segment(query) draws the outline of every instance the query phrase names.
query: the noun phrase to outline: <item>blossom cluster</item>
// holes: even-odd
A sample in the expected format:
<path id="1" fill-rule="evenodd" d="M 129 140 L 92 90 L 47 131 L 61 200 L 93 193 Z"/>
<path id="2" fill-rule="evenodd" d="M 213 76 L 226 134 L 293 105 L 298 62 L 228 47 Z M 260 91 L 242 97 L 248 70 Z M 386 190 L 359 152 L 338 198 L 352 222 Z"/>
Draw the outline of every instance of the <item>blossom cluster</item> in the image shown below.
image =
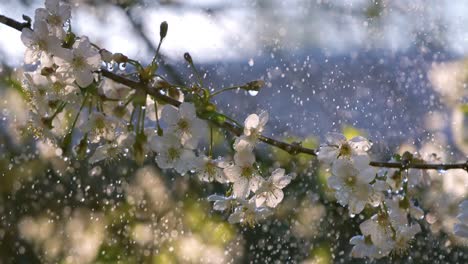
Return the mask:
<path id="1" fill-rule="evenodd" d="M 329 133 L 327 137 L 326 143 L 321 146 L 318 156 L 319 160 L 331 166 L 331 175 L 328 179 L 328 185 L 334 191 L 337 201 L 343 206 L 347 207 L 351 217 L 361 213 L 368 206 L 378 212 L 360 224 L 361 235 L 354 236 L 349 242 L 354 246 L 351 252 L 352 257 L 367 258 L 380 258 L 388 255 L 392 252 L 402 252 L 408 249 L 410 242 L 421 229 L 416 221 L 424 218 L 424 213 L 410 198 L 409 188 L 421 183 L 423 176 L 416 171 L 405 171 L 394 169 L 387 169 L 378 171 L 375 167 L 370 166 L 370 160 L 368 152 L 372 144 L 366 139 L 360 136 L 347 140 L 343 135 L 336 133 Z"/>
<path id="2" fill-rule="evenodd" d="M 21 39 L 26 47 L 24 61 L 33 71 L 24 73 L 25 98 L 30 105 L 30 128 L 37 137 L 55 141 L 65 152 L 71 148 L 78 157 L 89 156 L 89 164 L 126 157 L 141 163 L 152 156 L 160 169 L 173 171 L 181 175 L 195 175 L 202 182 L 216 182 L 228 186 L 225 194 L 208 196 L 214 210 L 226 212 L 229 222 L 253 225 L 269 216 L 284 198 L 283 190 L 294 178 L 282 168 L 262 169 L 256 161 L 255 148 L 262 135 L 269 117 L 266 111 L 250 115 L 245 119 L 241 134 L 234 139 L 232 157 L 213 158 L 211 141 L 207 143 L 212 119 L 214 106 L 210 101 L 209 91 L 199 87 L 177 87 L 155 74 L 155 61 L 146 68 L 118 53 L 113 54 L 92 44 L 86 36 L 76 37 L 70 29 L 71 7 L 56 0 L 45 0 L 45 8 L 36 9 L 33 27 L 22 29 Z M 351 238 L 351 255 L 355 257 L 381 258 L 393 252 L 405 251 L 421 228 L 417 221 L 424 217 L 424 213 L 411 196 L 414 188 L 428 183 L 427 174 L 420 170 L 410 169 L 378 169 L 370 164 L 371 142 L 361 136 L 347 140 L 345 136 L 337 133 L 330 133 L 318 153 L 318 159 L 331 168 L 328 184 L 339 204 L 346 207 L 352 218 L 367 209 L 374 215 L 360 224 L 361 234 Z M 116 63 L 121 65 L 131 63 L 139 73 L 135 81 L 177 101 L 177 106 L 165 104 L 143 90 L 138 90 L 102 77 L 101 66 L 111 71 Z M 455 228 L 455 234 L 464 237 L 468 237 L 468 204 L 466 200 L 460 206 L 459 224 Z M 425 162 L 413 154 L 406 153 L 402 156 L 395 156 L 391 162 Z M 167 32 L 167 24 L 161 24 L 161 42 Z M 251 82 L 244 89 L 258 89 L 259 83 Z M 192 59 L 187 57 L 188 62 L 193 65 Z"/>
<path id="3" fill-rule="evenodd" d="M 245 223 L 251 225 L 264 218 L 272 213 L 271 209 L 274 208 L 282 201 L 284 194 L 282 189 L 288 185 L 292 178 L 290 175 L 285 175 L 285 170 L 281 168 L 276 168 L 267 179 L 261 176 L 260 171 L 255 162 L 254 148 L 268 120 L 268 116 L 267 112 L 263 111 L 258 115 L 253 113 L 247 117 L 244 123 L 244 130 L 242 135 L 236 138 L 233 147 L 235 151 L 234 158 L 234 162 L 228 164 L 224 164 L 223 169 L 224 174 L 227 181 L 232 183 L 232 195 L 228 197 L 214 195 L 207 198 L 211 201 L 214 201 L 214 209 L 223 211 L 234 207 L 234 211 L 229 217 L 229 222 L 234 223 Z"/>

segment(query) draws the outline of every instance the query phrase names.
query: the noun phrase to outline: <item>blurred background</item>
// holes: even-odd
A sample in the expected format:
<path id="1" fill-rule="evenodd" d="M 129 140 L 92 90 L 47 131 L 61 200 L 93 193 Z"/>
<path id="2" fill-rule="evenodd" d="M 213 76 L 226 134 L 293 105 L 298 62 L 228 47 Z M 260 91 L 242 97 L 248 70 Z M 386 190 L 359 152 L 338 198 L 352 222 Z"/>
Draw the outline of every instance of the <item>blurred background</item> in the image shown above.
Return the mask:
<path id="1" fill-rule="evenodd" d="M 242 0 L 232 1 L 210 0 L 112 0 L 69 0 L 73 7 L 72 24 L 74 32 L 88 36 L 100 46 L 147 63 L 153 57 L 159 38 L 159 25 L 163 20 L 169 22 L 169 32 L 162 48 L 165 76 L 177 83 L 192 83 L 194 78 L 184 63 L 183 53 L 189 51 L 210 89 L 218 89 L 259 79 L 266 81 L 267 87 L 255 96 L 242 92 L 221 95 L 217 102 L 221 110 L 241 122 L 248 114 L 263 109 L 271 114 L 266 134 L 287 141 L 303 141 L 306 146 L 316 148 L 328 131 L 342 132 L 348 137 L 363 135 L 373 141 L 373 159 L 386 161 L 392 153 L 419 152 L 422 157 L 447 162 L 465 161 L 468 153 L 468 111 L 466 86 L 468 78 L 468 2 L 463 0 L 442 1 L 432 0 L 316 0 Z M 326 183 L 329 172 L 307 155 L 292 156 L 262 144 L 256 153 L 263 167 L 281 166 L 296 174 L 295 181 L 285 189 L 285 199 L 269 220 L 253 229 L 227 223 L 225 215 L 213 211 L 206 198 L 210 193 L 224 193 L 225 187 L 215 184 L 202 184 L 195 178 L 160 171 L 149 157 L 143 167 L 128 160 L 92 164 L 64 156 L 47 140 L 22 136 L 17 129 L 27 120 L 27 109 L 20 92 L 24 47 L 16 30 L 0 24 L 0 263 L 273 263 L 363 263 L 349 257 L 349 239 L 359 233 L 358 225 L 372 213 L 365 211 L 361 217 L 349 218 L 345 209 L 337 205 Z M 420 223 L 423 230 L 406 254 L 376 261 L 380 263 L 406 262 L 411 263 L 468 263 L 468 244 L 452 235 L 458 203 L 468 196 L 468 174 L 465 170 L 430 171 L 431 186 L 418 191 L 415 197 L 427 214 Z M 0 4 L 0 13 L 21 21 L 22 14 L 33 17 L 35 9 L 44 5 L 42 0 L 2 0 Z M 226 155 L 228 142 L 219 132 L 215 154 Z"/>

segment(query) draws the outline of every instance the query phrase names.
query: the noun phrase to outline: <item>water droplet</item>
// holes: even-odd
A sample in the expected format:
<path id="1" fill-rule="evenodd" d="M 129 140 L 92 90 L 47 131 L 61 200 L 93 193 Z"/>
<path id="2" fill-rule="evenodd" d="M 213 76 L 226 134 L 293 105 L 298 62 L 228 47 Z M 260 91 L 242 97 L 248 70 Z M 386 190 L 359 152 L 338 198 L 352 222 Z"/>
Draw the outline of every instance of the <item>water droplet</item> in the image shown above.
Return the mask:
<path id="1" fill-rule="evenodd" d="M 249 90 L 248 92 L 250 96 L 255 96 L 260 92 L 253 90 Z"/>
<path id="2" fill-rule="evenodd" d="M 357 215 L 354 214 L 350 214 L 350 218 L 353 218 Z"/>
<path id="3" fill-rule="evenodd" d="M 248 65 L 251 67 L 255 66 L 254 65 L 254 61 L 251 57 L 248 62 Z"/>
<path id="4" fill-rule="evenodd" d="M 113 71 L 114 69 L 114 63 L 112 62 L 110 63 L 108 63 L 107 66 L 108 71 Z"/>
<path id="5" fill-rule="evenodd" d="M 127 63 L 123 63 L 119 64 L 119 70 L 124 71 L 125 71 L 127 65 L 125 64 Z"/>

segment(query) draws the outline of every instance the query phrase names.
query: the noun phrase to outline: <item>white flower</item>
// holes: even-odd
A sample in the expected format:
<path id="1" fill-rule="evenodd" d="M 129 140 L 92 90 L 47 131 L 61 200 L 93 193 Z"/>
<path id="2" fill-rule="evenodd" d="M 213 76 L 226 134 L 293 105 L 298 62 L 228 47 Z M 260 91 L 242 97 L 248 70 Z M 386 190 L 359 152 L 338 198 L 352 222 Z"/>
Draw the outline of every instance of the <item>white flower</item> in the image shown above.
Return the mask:
<path id="1" fill-rule="evenodd" d="M 455 235 L 462 237 L 468 238 L 468 200 L 464 200 L 459 206 L 460 212 L 457 218 L 459 222 L 459 223 L 455 225 L 454 230 Z"/>
<path id="2" fill-rule="evenodd" d="M 254 154 L 248 151 L 244 151 L 238 152 L 234 155 L 234 164 L 223 169 L 228 180 L 233 183 L 233 195 L 238 198 L 244 198 L 248 196 L 251 191 L 255 192 L 257 190 L 262 179 L 259 175 L 257 170 L 254 166 L 255 158 Z"/>
<path id="3" fill-rule="evenodd" d="M 402 253 L 407 251 L 410 245 L 410 243 L 414 238 L 417 233 L 421 232 L 421 228 L 419 224 L 418 223 L 414 223 L 410 225 L 408 225 L 400 226 L 396 228 L 396 232 L 393 251 L 397 253 Z"/>
<path id="4" fill-rule="evenodd" d="M 259 188 L 256 192 L 256 205 L 259 206 L 266 204 L 266 206 L 274 208 L 281 202 L 284 196 L 282 189 L 287 186 L 290 182 L 292 178 L 290 175 L 285 175 L 285 170 L 281 168 L 277 168 L 279 169 L 274 170 L 268 180 L 262 180 Z"/>
<path id="5" fill-rule="evenodd" d="M 98 146 L 93 154 L 89 159 L 89 163 L 92 164 L 104 160 L 114 160 L 118 159 L 122 156 L 126 155 L 130 146 L 131 148 L 131 138 L 126 134 L 121 134 L 114 140 L 102 145 Z"/>
<path id="6" fill-rule="evenodd" d="M 121 84 L 109 79 L 104 79 L 102 82 L 101 86 L 99 88 L 99 92 L 107 98 L 117 100 L 122 100 L 128 96 L 133 90 L 129 87 L 125 85 Z"/>
<path id="7" fill-rule="evenodd" d="M 153 151 L 157 153 L 156 162 L 161 169 L 175 169 L 179 174 L 183 175 L 194 167 L 195 157 L 193 150 L 185 148 L 181 145 L 179 138 L 172 134 L 166 134 L 161 137 L 157 136 L 151 137 L 150 142 L 150 146 Z"/>
<path id="8" fill-rule="evenodd" d="M 367 203 L 371 203 L 375 207 L 380 201 L 374 199 L 374 191 L 372 187 L 369 183 L 374 180 L 376 173 L 375 168 L 369 166 L 369 158 L 363 155 L 361 156 L 356 156 L 351 159 L 338 159 L 333 163 L 332 172 L 332 176 L 328 180 L 328 185 L 335 190 L 335 196 L 340 204 L 344 206 L 348 205 L 350 214 L 357 214 L 361 212 Z"/>
<path id="9" fill-rule="evenodd" d="M 350 244 L 355 245 L 354 246 L 351 251 L 351 256 L 355 258 L 366 258 L 377 259 L 383 257 L 384 257 L 383 252 L 377 247 L 373 244 L 371 239 L 370 236 L 365 236 L 359 235 L 361 236 L 355 236 L 351 238 L 350 243 Z"/>
<path id="10" fill-rule="evenodd" d="M 318 159 L 323 162 L 331 164 L 338 158 L 350 158 L 353 156 L 362 155 L 366 155 L 372 144 L 366 139 L 360 136 L 355 137 L 348 141 L 344 135 L 337 133 L 332 133 L 326 134 L 326 144 L 321 145 L 318 155 Z"/>
<path id="11" fill-rule="evenodd" d="M 40 8 L 36 9 L 35 18 L 36 21 L 42 21 L 47 22 L 53 34 L 58 37 L 62 39 L 66 36 L 63 27 L 66 22 L 71 16 L 71 9 L 70 5 L 66 4 L 60 3 L 60 0 L 45 0 L 45 8 Z"/>
<path id="12" fill-rule="evenodd" d="M 81 127 L 84 133 L 89 133 L 89 137 L 91 142 L 95 143 L 103 139 L 111 141 L 115 139 L 118 131 L 117 128 L 121 128 L 124 124 L 120 120 L 116 118 L 112 115 L 106 115 L 105 113 L 94 111 L 88 116 L 88 118 Z"/>
<path id="13" fill-rule="evenodd" d="M 360 224 L 360 228 L 361 232 L 364 236 L 369 236 L 372 242 L 375 246 L 379 248 L 381 254 L 386 255 L 391 252 L 393 248 L 395 243 L 394 244 L 393 238 L 394 232 L 391 226 L 390 220 L 387 215 L 379 213 L 373 216 L 369 219 Z"/>
<path id="14" fill-rule="evenodd" d="M 163 119 L 169 126 L 168 132 L 173 133 L 180 138 L 182 145 L 188 148 L 194 149 L 198 144 L 199 139 L 206 134 L 207 130 L 206 122 L 200 119 L 196 115 L 196 110 L 194 105 L 190 103 L 182 103 L 178 109 L 170 105 L 166 105 L 163 109 L 161 114 Z"/>
<path id="15" fill-rule="evenodd" d="M 197 164 L 195 170 L 195 172 L 198 176 L 201 181 L 209 182 L 216 181 L 220 183 L 225 183 L 226 179 L 223 170 L 224 166 L 223 166 L 226 162 L 220 159 L 216 160 L 206 156 L 202 156 L 197 159 Z"/>
<path id="16" fill-rule="evenodd" d="M 246 149 L 252 150 L 255 145 L 258 138 L 262 133 L 267 122 L 269 117 L 267 111 L 262 111 L 259 115 L 255 114 L 249 115 L 244 122 L 244 128 L 243 135 L 237 138 L 234 144 L 234 148 L 237 152 Z"/>
<path id="17" fill-rule="evenodd" d="M 34 30 L 27 28 L 23 28 L 21 35 L 21 39 L 23 43 L 27 48 L 24 55 L 24 62 L 27 64 L 33 64 L 39 60 L 40 60 L 42 67 L 47 67 L 52 65 L 51 54 L 56 53 L 60 48 L 60 40 L 54 36 L 50 36 L 47 26 L 44 22 L 36 21 L 34 24 Z"/>
<path id="18" fill-rule="evenodd" d="M 247 203 L 242 203 L 242 205 L 235 208 L 234 212 L 229 216 L 228 221 L 232 224 L 236 223 L 247 224 L 252 226 L 261 220 L 265 219 L 272 214 L 271 208 L 263 207 L 257 207 L 254 199 L 250 199 Z"/>
<path id="19" fill-rule="evenodd" d="M 101 58 L 99 52 L 93 47 L 91 45 L 87 37 L 83 37 L 75 43 L 72 50 L 64 49 L 60 52 L 54 56 L 54 62 L 59 66 L 57 72 L 61 73 L 70 74 L 76 80 L 77 84 L 81 87 L 86 87 L 93 83 L 94 79 L 93 72 L 99 70 L 101 63 Z"/>
<path id="20" fill-rule="evenodd" d="M 214 202 L 213 207 L 214 210 L 221 211 L 225 211 L 226 209 L 230 209 L 237 205 L 238 203 L 235 197 L 231 196 L 225 197 L 226 196 L 215 195 L 211 195 L 207 198 L 209 202 Z"/>
<path id="21" fill-rule="evenodd" d="M 395 196 L 391 199 L 385 199 L 385 205 L 387 206 L 389 215 L 392 225 L 396 228 L 403 226 L 408 226 L 408 214 L 415 219 L 419 220 L 424 217 L 424 212 L 419 207 L 415 206 L 413 201 L 408 201 L 399 196 Z"/>

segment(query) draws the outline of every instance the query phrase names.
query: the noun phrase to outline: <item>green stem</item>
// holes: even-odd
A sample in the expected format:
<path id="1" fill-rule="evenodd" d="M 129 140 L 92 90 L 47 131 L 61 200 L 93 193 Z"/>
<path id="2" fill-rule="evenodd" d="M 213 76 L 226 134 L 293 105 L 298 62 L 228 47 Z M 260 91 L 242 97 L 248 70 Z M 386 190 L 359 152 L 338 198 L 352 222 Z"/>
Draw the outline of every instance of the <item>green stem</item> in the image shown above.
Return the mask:
<path id="1" fill-rule="evenodd" d="M 209 153 L 209 157 L 212 158 L 213 150 L 213 128 L 211 124 L 210 126 L 210 138 Z"/>
<path id="2" fill-rule="evenodd" d="M 240 89 L 240 87 L 238 86 L 233 86 L 235 87 L 230 87 L 222 89 L 211 94 L 211 97 L 213 97 L 217 95 L 227 91 L 232 90 Z"/>

